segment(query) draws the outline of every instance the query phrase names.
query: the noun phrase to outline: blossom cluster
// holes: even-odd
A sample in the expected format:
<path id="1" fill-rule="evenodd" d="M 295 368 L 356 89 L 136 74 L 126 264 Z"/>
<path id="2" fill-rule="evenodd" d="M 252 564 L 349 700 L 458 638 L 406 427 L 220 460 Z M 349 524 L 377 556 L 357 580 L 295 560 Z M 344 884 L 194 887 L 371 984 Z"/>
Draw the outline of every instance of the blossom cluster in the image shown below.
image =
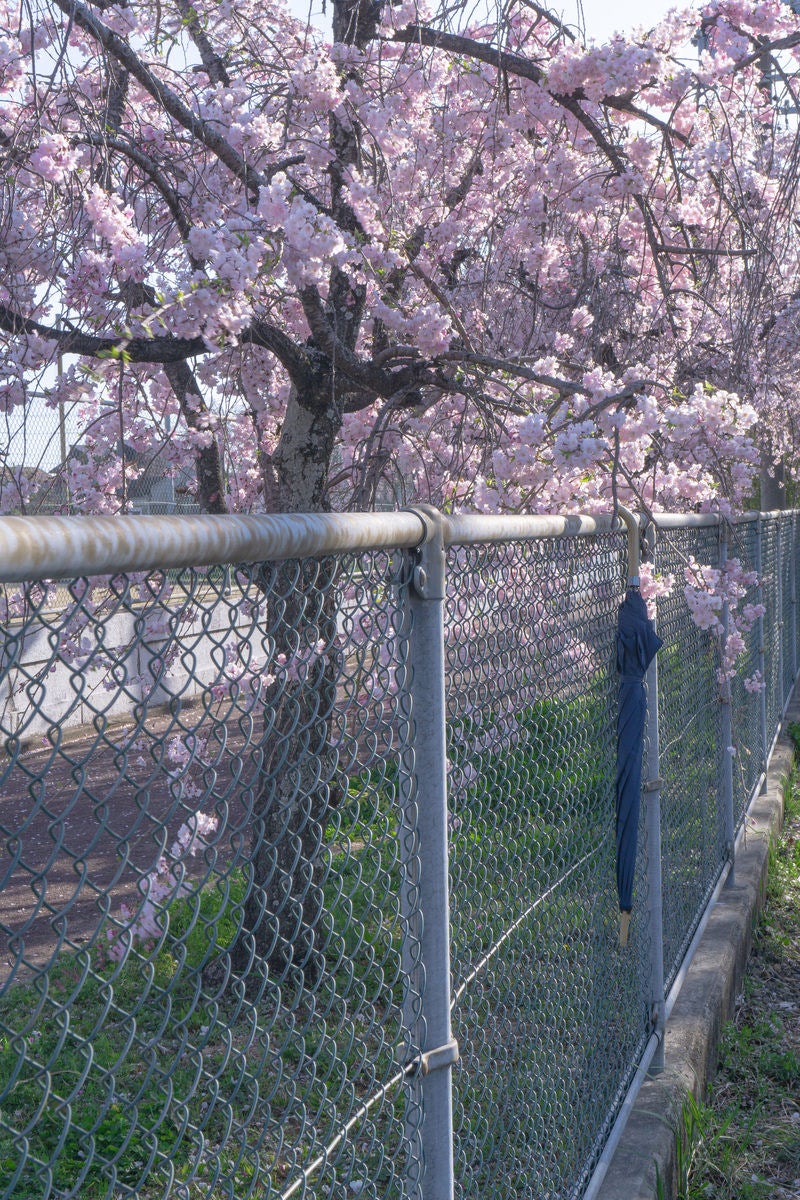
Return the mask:
<path id="1" fill-rule="evenodd" d="M 721 657 L 718 679 L 724 687 L 734 675 L 738 661 L 746 650 L 746 636 L 767 610 L 762 602 L 740 603 L 760 582 L 757 573 L 744 568 L 738 557 L 729 558 L 721 569 L 701 564 L 690 555 L 685 570 L 684 594 L 692 619 L 699 628 L 713 633 L 720 643 Z M 747 691 L 754 692 L 762 689 L 764 685 L 760 672 L 756 671 L 744 680 Z"/>
<path id="2" fill-rule="evenodd" d="M 702 10 L 705 47 L 697 60 L 684 51 L 698 24 L 695 11 L 673 11 L 649 33 L 587 42 L 544 13 L 516 1 L 505 7 L 498 27 L 466 9 L 451 17 L 459 54 L 407 29 L 436 19 L 434 6 L 416 1 L 382 8 L 375 38 L 366 11 L 341 43 L 296 19 L 278 0 L 195 4 L 196 30 L 173 0 L 153 10 L 107 7 L 79 25 L 42 0 L 29 30 L 0 35 L 0 129 L 13 150 L 0 189 L 1 408 L 12 414 L 34 413 L 33 396 L 71 416 L 81 446 L 52 470 L 53 487 L 83 512 L 121 512 L 149 463 L 166 464 L 201 509 L 295 509 L 302 494 L 325 508 L 428 502 L 487 511 L 607 511 L 615 500 L 648 510 L 735 511 L 750 495 L 759 464 L 797 458 L 799 226 L 793 177 L 797 135 L 763 85 L 766 57 L 792 88 L 798 72 L 798 15 L 777 0 L 713 0 Z M 11 453 L 0 462 L 0 507 L 27 512 L 36 499 Z M 265 660 L 239 671 L 268 689 L 291 664 Z M 40 94 L 31 83 L 57 44 L 61 69 Z M 493 51 L 500 44 L 526 66 L 499 77 Z M 0 2 L 0 28 L 15 31 L 14 6 Z M 709 601 L 696 600 L 697 616 L 707 622 Z M 76 633 L 76 662 L 88 650 Z M 111 69 L 123 43 L 125 65 Z"/>
<path id="3" fill-rule="evenodd" d="M 217 829 L 218 819 L 202 812 L 195 812 L 180 827 L 168 853 L 160 857 L 154 869 L 139 882 L 140 900 L 136 905 L 122 904 L 114 926 L 106 930 L 107 944 L 105 949 L 110 961 L 122 962 L 132 947 L 141 944 L 147 945 L 160 941 L 168 930 L 167 916 L 170 904 L 192 892 L 186 876 L 186 860 L 205 850 L 209 846 L 208 837 Z M 175 757 L 175 748 L 170 746 L 170 755 Z"/>

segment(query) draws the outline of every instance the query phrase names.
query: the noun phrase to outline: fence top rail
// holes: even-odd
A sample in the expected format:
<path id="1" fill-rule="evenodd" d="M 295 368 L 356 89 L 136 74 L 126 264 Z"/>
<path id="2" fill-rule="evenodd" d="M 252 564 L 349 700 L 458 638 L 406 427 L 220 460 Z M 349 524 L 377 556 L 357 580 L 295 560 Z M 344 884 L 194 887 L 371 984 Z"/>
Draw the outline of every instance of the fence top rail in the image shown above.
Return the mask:
<path id="1" fill-rule="evenodd" d="M 0 516 L 0 583 L 7 583 L 230 563 L 271 561 L 339 553 L 416 547 L 424 540 L 428 524 L 425 511 L 408 510 L 395 512 L 324 514 L 138 516 Z M 590 515 L 502 515 L 466 514 L 440 517 L 444 544 L 456 545 L 586 536 L 625 530 L 621 519 L 609 513 Z M 653 521 L 659 529 L 710 527 L 719 524 L 718 514 L 654 514 Z M 736 522 L 776 519 L 780 512 L 742 514 Z"/>
<path id="2" fill-rule="evenodd" d="M 624 529 L 622 522 L 611 514 L 583 515 L 507 515 L 461 514 L 445 518 L 444 540 L 447 545 L 466 545 L 487 542 L 541 539 L 584 536 Z"/>
<path id="3" fill-rule="evenodd" d="M 688 514 L 674 513 L 654 513 L 650 519 L 657 529 L 668 530 L 683 528 L 691 529 L 717 527 L 721 521 L 718 513 L 692 513 Z M 756 511 L 742 513 L 730 519 L 733 525 L 753 523 L 759 520 L 772 520 L 780 518 L 783 514 L 780 510 L 760 513 Z"/>
<path id="4" fill-rule="evenodd" d="M 0 582 L 17 582 L 219 564 L 270 561 L 345 552 L 414 547 L 421 542 L 425 530 L 419 517 L 411 512 L 384 513 L 251 515 L 0 517 Z"/>
<path id="5" fill-rule="evenodd" d="M 720 521 L 719 515 L 715 513 L 689 514 L 672 513 L 654 513 L 651 518 L 657 529 L 665 529 L 713 527 L 718 525 Z M 747 511 L 730 518 L 730 524 L 737 525 L 781 520 L 781 518 L 800 515 L 800 509 L 787 509 L 783 510 L 755 511 Z"/>

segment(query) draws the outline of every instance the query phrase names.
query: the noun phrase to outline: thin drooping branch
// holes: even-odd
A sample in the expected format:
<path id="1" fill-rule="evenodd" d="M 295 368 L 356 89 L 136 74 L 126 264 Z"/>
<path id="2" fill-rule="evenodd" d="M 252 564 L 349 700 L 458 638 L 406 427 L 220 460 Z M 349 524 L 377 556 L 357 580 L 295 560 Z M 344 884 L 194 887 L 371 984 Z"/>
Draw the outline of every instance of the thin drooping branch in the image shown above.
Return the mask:
<path id="1" fill-rule="evenodd" d="M 99 134 L 84 133 L 75 139 L 75 145 L 84 144 L 117 152 L 139 167 L 156 188 L 166 204 L 182 238 L 186 242 L 192 227 L 184 211 L 179 194 L 171 184 L 161 167 L 131 140 Z M 194 269 L 201 269 L 200 261 L 190 254 L 190 263 Z"/>
<path id="2" fill-rule="evenodd" d="M 164 364 L 164 370 L 188 427 L 196 431 L 210 433 L 207 444 L 199 446 L 195 452 L 195 462 L 197 482 L 197 501 L 202 512 L 221 514 L 228 512 L 225 500 L 222 464 L 218 440 L 203 424 L 208 421 L 208 412 L 194 373 L 186 361 Z"/>
<path id="3" fill-rule="evenodd" d="M 80 0 L 53 0 L 58 8 L 120 63 L 173 119 L 212 153 L 255 195 L 278 173 L 302 161 L 304 156 L 293 155 L 260 171 L 251 166 L 221 133 L 215 124 L 204 119 L 194 112 L 160 79 L 151 71 L 128 43 L 106 25 Z"/>
<path id="4" fill-rule="evenodd" d="M 565 37 L 572 42 L 577 41 L 576 36 L 568 26 L 554 13 L 548 9 L 532 0 L 522 0 L 523 5 L 537 13 L 537 15 L 553 26 L 556 35 Z"/>
<path id="5" fill-rule="evenodd" d="M 740 249 L 726 248 L 697 247 L 690 245 L 679 246 L 675 245 L 658 244 L 657 249 L 666 255 L 695 256 L 710 257 L 747 258 L 755 255 L 759 252 L 754 248 L 744 248 Z"/>
<path id="6" fill-rule="evenodd" d="M 665 272 L 659 249 L 663 241 L 650 205 L 642 192 L 634 192 L 633 198 L 642 216 L 646 237 L 662 295 L 667 308 L 667 316 L 674 334 L 677 333 L 671 299 L 671 290 L 670 283 Z M 598 124 L 581 106 L 577 101 L 562 99 L 563 104 L 583 127 L 591 137 L 620 177 L 625 174 L 626 164 L 620 152 L 607 138 Z"/>

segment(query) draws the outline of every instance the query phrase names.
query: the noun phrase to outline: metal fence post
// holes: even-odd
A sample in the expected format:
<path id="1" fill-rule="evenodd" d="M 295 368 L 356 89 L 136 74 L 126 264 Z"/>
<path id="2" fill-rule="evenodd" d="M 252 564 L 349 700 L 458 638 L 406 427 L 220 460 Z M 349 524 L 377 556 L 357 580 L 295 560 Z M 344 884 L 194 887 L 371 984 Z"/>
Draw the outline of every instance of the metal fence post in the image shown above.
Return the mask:
<path id="1" fill-rule="evenodd" d="M 762 778 L 761 793 L 765 794 L 767 790 L 767 766 L 768 744 L 767 721 L 765 649 L 765 625 L 763 612 L 757 619 L 758 670 L 762 684 L 759 694 L 759 720 L 761 747 L 761 764 Z M 762 551 L 763 531 L 762 515 L 759 513 L 757 524 L 756 555 L 756 570 L 758 578 L 758 605 L 764 607 L 763 566 L 763 555 Z"/>
<path id="2" fill-rule="evenodd" d="M 721 721 L 720 726 L 720 788 L 719 801 L 723 823 L 725 855 L 730 864 L 729 881 L 732 885 L 734 881 L 734 856 L 735 850 L 733 792 L 733 744 L 730 679 L 725 675 L 720 684 Z M 728 559 L 727 526 L 721 516 L 720 521 L 719 561 L 720 572 L 724 572 Z M 723 601 L 722 612 L 722 658 L 724 662 L 730 619 L 729 609 L 727 601 Z"/>
<path id="3" fill-rule="evenodd" d="M 398 731 L 404 749 L 400 757 L 398 831 L 398 856 L 400 868 L 400 908 L 402 924 L 403 1026 L 406 1035 L 407 1073 L 405 1124 L 405 1168 L 403 1174 L 403 1200 L 421 1200 L 421 1182 L 423 1170 L 423 1158 L 421 1142 L 421 1112 L 422 1100 L 414 1063 L 418 1045 L 424 978 L 421 960 L 422 921 L 419 902 L 420 877 L 417 792 L 415 784 L 411 662 L 412 642 L 411 596 L 415 551 L 398 551 L 397 576 L 408 581 L 403 596 L 399 637 L 407 645 L 407 658 L 398 676 L 399 715 L 406 728 Z"/>
<path id="4" fill-rule="evenodd" d="M 659 726 L 658 655 L 655 655 L 647 669 L 646 678 L 647 714 L 646 738 L 647 742 L 645 794 L 646 798 L 645 820 L 646 824 L 650 977 L 650 1008 L 653 1031 L 659 1039 L 648 1073 L 657 1074 L 664 1070 L 665 1056 L 664 1038 L 666 1019 L 664 977 L 661 818 L 661 795 Z M 655 557 L 655 529 L 650 529 L 650 551 Z"/>
<path id="5" fill-rule="evenodd" d="M 410 654 L 415 796 L 419 874 L 418 904 L 422 922 L 420 951 L 422 987 L 414 1039 L 420 1057 L 411 1081 L 421 1107 L 421 1144 L 423 1160 L 421 1191 L 422 1200 L 452 1200 L 454 1187 L 452 1099 L 452 1068 L 459 1054 L 451 1029 L 448 829 L 444 639 L 445 558 L 444 521 L 440 513 L 426 505 L 414 509 L 424 524 L 425 540 L 417 550 L 410 594 L 411 630 Z"/>

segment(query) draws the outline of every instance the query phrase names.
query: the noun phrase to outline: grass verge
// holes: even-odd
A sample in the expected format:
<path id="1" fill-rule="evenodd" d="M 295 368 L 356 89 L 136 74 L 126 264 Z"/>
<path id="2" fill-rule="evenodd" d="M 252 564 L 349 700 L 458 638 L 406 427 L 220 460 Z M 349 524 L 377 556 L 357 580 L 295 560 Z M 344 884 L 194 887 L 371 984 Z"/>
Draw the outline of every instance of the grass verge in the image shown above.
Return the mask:
<path id="1" fill-rule="evenodd" d="M 680 1163 L 679 1200 L 800 1200 L 800 774 L 796 765 L 785 786 L 785 819 L 783 832 L 771 851 L 767 901 L 760 920 L 743 989 L 733 1019 L 723 1031 L 718 1074 L 705 1104 L 692 1103 L 683 1116 L 683 1132 L 691 1147 Z M 800 725 L 792 725 L 789 732 L 800 751 Z"/>

